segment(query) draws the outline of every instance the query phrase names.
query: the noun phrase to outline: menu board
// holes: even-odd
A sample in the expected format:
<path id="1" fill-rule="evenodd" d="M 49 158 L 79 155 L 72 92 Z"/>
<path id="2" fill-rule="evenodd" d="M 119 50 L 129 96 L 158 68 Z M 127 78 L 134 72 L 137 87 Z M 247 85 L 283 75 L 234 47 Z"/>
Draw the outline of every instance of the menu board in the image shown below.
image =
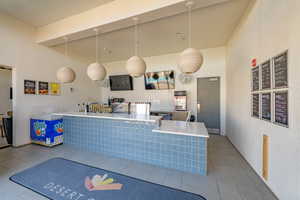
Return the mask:
<path id="1" fill-rule="evenodd" d="M 49 83 L 50 89 L 50 95 L 56 95 L 57 96 L 61 94 L 61 85 L 58 83 Z"/>
<path id="2" fill-rule="evenodd" d="M 262 113 L 262 119 L 266 120 L 271 121 L 271 93 L 263 93 L 261 98 L 262 104 L 262 109 L 261 107 Z"/>
<path id="3" fill-rule="evenodd" d="M 252 116 L 255 117 L 259 118 L 259 94 L 252 94 Z"/>
<path id="4" fill-rule="evenodd" d="M 271 62 L 269 59 L 268 61 L 264 63 L 261 65 L 262 79 L 262 88 L 260 88 L 264 90 L 267 89 L 271 89 Z"/>
<path id="5" fill-rule="evenodd" d="M 259 66 L 258 66 L 252 69 L 252 91 L 258 91 L 259 89 Z"/>
<path id="6" fill-rule="evenodd" d="M 36 94 L 36 81 L 30 80 L 24 80 L 24 94 Z"/>
<path id="7" fill-rule="evenodd" d="M 288 52 L 286 52 L 276 57 L 274 57 L 274 83 L 275 81 L 274 87 L 277 88 L 283 88 L 288 87 Z"/>
<path id="8" fill-rule="evenodd" d="M 286 91 L 282 92 L 275 92 L 275 123 L 282 124 L 280 125 L 288 126 L 288 92 Z"/>
<path id="9" fill-rule="evenodd" d="M 39 81 L 38 84 L 38 91 L 40 95 L 48 95 L 49 93 L 49 86 L 48 82 Z"/>

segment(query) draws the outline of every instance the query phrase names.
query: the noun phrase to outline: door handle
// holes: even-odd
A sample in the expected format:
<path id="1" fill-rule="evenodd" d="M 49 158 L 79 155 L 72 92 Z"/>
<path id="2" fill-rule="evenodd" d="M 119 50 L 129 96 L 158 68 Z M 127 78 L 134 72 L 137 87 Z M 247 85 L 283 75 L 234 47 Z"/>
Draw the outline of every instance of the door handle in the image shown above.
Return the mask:
<path id="1" fill-rule="evenodd" d="M 198 102 L 197 107 L 198 112 L 200 112 L 201 106 L 200 102 L 199 104 Z"/>

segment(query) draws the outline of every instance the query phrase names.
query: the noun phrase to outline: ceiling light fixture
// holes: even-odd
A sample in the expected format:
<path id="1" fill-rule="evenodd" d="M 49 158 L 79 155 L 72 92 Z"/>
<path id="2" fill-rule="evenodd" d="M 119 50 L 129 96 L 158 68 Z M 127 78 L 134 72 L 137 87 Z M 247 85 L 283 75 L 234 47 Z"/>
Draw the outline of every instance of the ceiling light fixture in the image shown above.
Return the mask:
<path id="1" fill-rule="evenodd" d="M 187 1 L 186 5 L 188 9 L 188 15 L 189 37 L 188 35 L 189 41 L 189 48 L 185 49 L 180 55 L 179 59 L 178 66 L 181 72 L 185 74 L 191 74 L 197 72 L 201 67 L 203 63 L 203 56 L 200 51 L 196 49 L 191 47 L 192 45 L 192 7 L 194 4 L 194 2 L 192 1 Z"/>
<path id="2" fill-rule="evenodd" d="M 57 80 L 61 83 L 71 83 L 75 80 L 76 76 L 76 75 L 73 69 L 69 67 L 63 67 L 59 69 L 56 74 Z M 66 37 L 64 37 L 65 43 L 65 55 L 67 58 L 68 60 L 68 38 Z"/>
<path id="3" fill-rule="evenodd" d="M 126 65 L 126 69 L 129 74 L 133 77 L 136 78 L 141 76 L 145 74 L 146 68 L 146 64 L 143 58 L 139 57 L 138 54 L 138 47 L 139 43 L 138 38 L 138 18 L 133 18 L 133 19 L 135 23 L 135 56 L 131 57 L 127 62 Z"/>
<path id="4" fill-rule="evenodd" d="M 87 69 L 87 74 L 91 80 L 96 81 L 101 81 L 105 79 L 106 75 L 106 70 L 104 66 L 100 63 L 99 64 L 98 54 L 99 56 L 98 49 L 98 37 L 99 33 L 98 29 L 94 29 L 96 36 L 96 62 L 89 65 Z"/>

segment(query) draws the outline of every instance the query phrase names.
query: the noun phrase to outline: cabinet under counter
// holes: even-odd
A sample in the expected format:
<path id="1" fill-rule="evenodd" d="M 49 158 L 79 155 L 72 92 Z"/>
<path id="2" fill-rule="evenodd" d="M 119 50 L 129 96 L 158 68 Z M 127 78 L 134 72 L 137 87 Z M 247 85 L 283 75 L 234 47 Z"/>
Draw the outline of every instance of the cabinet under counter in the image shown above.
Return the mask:
<path id="1" fill-rule="evenodd" d="M 64 132 L 64 144 L 73 146 L 81 149 L 121 158 L 138 161 L 163 167 L 204 175 L 207 173 L 207 144 L 208 136 L 207 131 L 204 125 L 196 122 L 192 123 L 179 122 L 166 120 L 162 120 L 157 116 L 131 116 L 127 114 L 124 115 L 104 114 L 95 115 L 95 114 L 66 113 L 54 114 L 63 116 Z M 200 130 L 201 134 L 196 135 Z M 161 126 L 158 125 L 161 121 Z"/>

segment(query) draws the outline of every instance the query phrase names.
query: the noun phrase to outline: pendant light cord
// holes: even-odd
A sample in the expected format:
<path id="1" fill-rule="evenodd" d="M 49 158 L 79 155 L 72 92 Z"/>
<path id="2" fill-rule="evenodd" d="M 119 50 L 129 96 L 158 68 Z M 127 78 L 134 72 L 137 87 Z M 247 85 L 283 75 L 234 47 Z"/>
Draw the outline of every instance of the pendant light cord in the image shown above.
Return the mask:
<path id="1" fill-rule="evenodd" d="M 188 45 L 191 49 L 192 45 L 192 12 L 191 14 L 192 10 L 192 2 L 188 2 L 187 6 L 188 8 L 188 32 L 189 30 L 188 37 L 189 37 L 188 41 Z"/>
<path id="2" fill-rule="evenodd" d="M 133 18 L 135 25 L 135 29 L 134 27 L 135 31 L 134 29 L 135 44 L 135 55 L 138 56 L 138 44 L 139 46 L 138 42 L 139 44 L 138 33 L 138 18 Z"/>
<path id="3" fill-rule="evenodd" d="M 96 38 L 96 42 L 95 46 L 96 50 L 96 62 L 100 61 L 99 60 L 98 57 L 99 56 L 98 53 L 99 53 L 98 50 L 98 39 L 99 35 L 98 37 L 99 34 L 98 29 L 95 29 Z"/>
<path id="4" fill-rule="evenodd" d="M 65 43 L 65 56 L 68 57 L 68 38 L 66 37 L 64 37 Z"/>

